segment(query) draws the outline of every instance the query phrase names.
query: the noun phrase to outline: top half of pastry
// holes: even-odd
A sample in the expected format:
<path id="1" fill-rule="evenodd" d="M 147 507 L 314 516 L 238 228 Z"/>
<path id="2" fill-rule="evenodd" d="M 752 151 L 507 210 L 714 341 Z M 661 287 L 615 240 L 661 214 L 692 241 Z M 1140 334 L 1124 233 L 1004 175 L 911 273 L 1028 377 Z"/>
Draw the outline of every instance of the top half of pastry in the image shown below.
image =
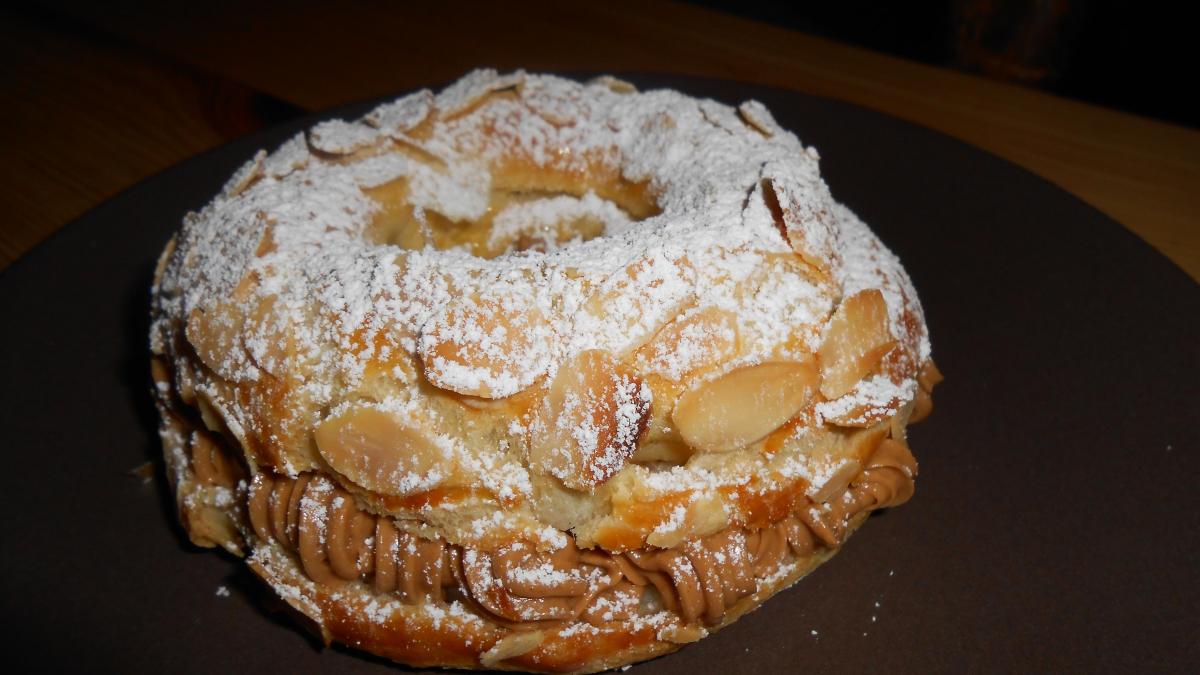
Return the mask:
<path id="1" fill-rule="evenodd" d="M 455 544 L 490 536 L 551 540 L 570 529 L 581 545 L 620 550 L 696 536 L 757 517 L 762 498 L 818 497 L 857 472 L 883 435 L 900 436 L 932 372 L 922 308 L 899 262 L 852 212 L 834 200 L 819 174 L 818 156 L 753 100 L 734 107 L 669 91 L 641 91 L 610 77 L 583 84 L 555 77 L 476 71 L 438 94 L 423 90 L 379 107 L 358 121 L 326 121 L 247 163 L 207 207 L 189 216 L 162 256 L 155 280 L 151 342 L 162 407 L 172 415 L 197 415 L 255 472 L 326 471 L 374 512 L 430 523 Z M 682 514 L 688 526 L 656 536 L 663 514 Z"/>

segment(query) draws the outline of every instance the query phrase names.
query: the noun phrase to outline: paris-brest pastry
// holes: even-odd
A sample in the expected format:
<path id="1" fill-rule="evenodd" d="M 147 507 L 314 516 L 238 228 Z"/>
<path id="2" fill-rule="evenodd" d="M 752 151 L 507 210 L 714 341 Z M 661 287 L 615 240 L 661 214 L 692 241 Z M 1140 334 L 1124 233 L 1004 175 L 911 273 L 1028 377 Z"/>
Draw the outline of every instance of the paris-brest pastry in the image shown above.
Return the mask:
<path id="1" fill-rule="evenodd" d="M 819 173 L 817 156 L 755 101 L 731 106 L 670 91 L 641 91 L 612 77 L 581 83 L 550 76 L 477 70 L 437 94 L 424 90 L 384 104 L 357 121 L 328 120 L 245 164 L 205 209 L 189 215 L 162 255 L 153 290 L 152 362 L 167 471 L 190 540 L 234 552 L 322 637 L 416 666 L 591 672 L 650 658 L 712 634 L 826 561 L 872 511 L 909 500 L 917 468 L 906 442 L 905 425 L 926 415 L 937 379 L 920 304 L 899 262 L 852 212 L 834 200 Z"/>

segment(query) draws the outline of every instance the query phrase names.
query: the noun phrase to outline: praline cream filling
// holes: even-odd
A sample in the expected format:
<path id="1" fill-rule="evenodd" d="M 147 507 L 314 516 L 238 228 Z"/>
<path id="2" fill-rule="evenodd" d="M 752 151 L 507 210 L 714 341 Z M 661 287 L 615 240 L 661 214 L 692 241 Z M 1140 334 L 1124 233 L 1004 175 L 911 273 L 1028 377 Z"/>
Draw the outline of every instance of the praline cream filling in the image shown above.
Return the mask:
<path id="1" fill-rule="evenodd" d="M 776 575 L 783 567 L 808 558 L 816 549 L 840 547 L 855 516 L 903 503 L 911 497 L 917 465 L 906 445 L 889 437 L 881 440 L 862 470 L 841 493 L 819 504 L 805 497 L 789 515 L 757 530 L 734 524 L 714 534 L 665 549 L 650 547 L 621 553 L 578 549 L 572 540 L 558 551 L 544 552 L 529 542 L 518 541 L 490 550 L 455 545 L 419 536 L 392 517 L 375 515 L 360 507 L 353 496 L 319 473 L 305 473 L 295 478 L 261 472 L 251 481 L 243 508 L 253 536 L 263 543 L 274 542 L 292 554 L 311 581 L 334 587 L 360 580 L 376 593 L 393 593 L 406 604 L 443 603 L 450 597 L 466 601 L 488 619 L 507 626 L 531 622 L 620 621 L 666 609 L 686 622 L 719 623 L 728 607 L 758 590 L 760 581 Z M 209 443 L 195 444 L 192 462 L 199 483 L 211 485 L 233 485 L 242 470 Z"/>

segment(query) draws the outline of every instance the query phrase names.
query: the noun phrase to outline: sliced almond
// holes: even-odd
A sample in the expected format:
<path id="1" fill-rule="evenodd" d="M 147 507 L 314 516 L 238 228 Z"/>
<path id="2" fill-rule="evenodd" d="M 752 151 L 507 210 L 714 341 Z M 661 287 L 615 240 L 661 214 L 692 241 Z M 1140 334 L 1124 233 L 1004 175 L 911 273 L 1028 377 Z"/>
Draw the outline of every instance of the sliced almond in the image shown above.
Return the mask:
<path id="1" fill-rule="evenodd" d="M 262 150 L 258 150 L 252 159 L 238 169 L 222 188 L 222 197 L 231 198 L 238 196 L 256 182 L 263 174 L 263 168 L 267 153 Z"/>
<path id="2" fill-rule="evenodd" d="M 833 411 L 819 410 L 824 423 L 847 428 L 868 428 L 895 415 L 905 404 L 905 400 L 897 396 L 872 397 L 868 392 L 859 400 L 852 401 L 850 406 L 837 406 Z M 858 396 L 856 390 L 851 390 L 851 396 Z"/>
<path id="3" fill-rule="evenodd" d="M 788 177 L 769 165 L 764 170 L 764 176 L 755 192 L 761 197 L 782 237 L 796 255 L 810 267 L 814 277 L 824 282 L 831 282 L 840 259 L 836 249 L 836 222 L 833 212 L 835 205 L 826 185 L 818 179 L 814 181 L 802 181 Z"/>
<path id="4" fill-rule="evenodd" d="M 391 136 L 401 135 L 416 127 L 426 119 L 432 110 L 434 102 L 434 97 L 431 91 L 426 89 L 413 93 L 394 101 L 381 105 L 366 115 L 363 119 L 368 124 Z"/>
<path id="5" fill-rule="evenodd" d="M 573 125 L 582 119 L 587 119 L 590 115 L 583 94 L 578 90 L 563 91 L 551 84 L 538 80 L 525 81 L 520 90 L 520 96 L 524 104 L 532 111 L 548 123 L 560 128 Z"/>
<path id="6" fill-rule="evenodd" d="M 668 324 L 649 342 L 637 350 L 634 359 L 641 371 L 655 373 L 672 380 L 677 381 L 702 368 L 720 363 L 734 354 L 737 348 L 738 336 L 736 315 L 730 311 L 713 307 L 708 307 L 687 317 Z"/>
<path id="7" fill-rule="evenodd" d="M 659 631 L 658 635 L 664 640 L 676 644 L 686 644 L 695 642 L 707 636 L 709 632 L 702 626 L 697 623 L 687 624 L 680 623 L 670 625 Z"/>
<path id="8" fill-rule="evenodd" d="M 818 380 L 816 369 L 811 362 L 770 362 L 741 368 L 684 393 L 678 400 L 673 415 L 677 430 L 688 444 L 701 451 L 724 451 L 743 447 L 765 437 L 799 412 L 810 399 Z"/>
<path id="9" fill-rule="evenodd" d="M 239 283 L 229 298 L 204 309 L 197 307 L 189 313 L 184 335 L 205 365 L 222 378 L 236 382 L 245 381 L 253 376 L 257 367 L 262 367 L 272 374 L 280 374 L 291 345 L 281 320 L 274 310 L 276 295 L 263 295 L 258 292 L 258 282 L 255 274 L 247 274 Z"/>
<path id="10" fill-rule="evenodd" d="M 449 472 L 450 462 L 445 452 L 422 430 L 390 413 L 374 408 L 354 408 L 325 420 L 316 430 L 314 436 L 320 453 L 333 469 L 362 487 L 387 495 L 401 495 L 428 489 Z"/>
<path id="11" fill-rule="evenodd" d="M 760 102 L 756 100 L 747 100 L 738 106 L 738 114 L 745 123 L 767 137 L 771 137 L 779 127 L 769 110 Z"/>
<path id="12" fill-rule="evenodd" d="M 658 523 L 646 536 L 646 543 L 652 546 L 666 549 L 675 547 L 686 541 L 701 538 L 712 534 L 727 527 L 730 522 L 723 501 L 717 493 L 700 494 L 695 492 L 686 505 L 678 506 L 663 514 L 665 518 Z"/>
<path id="13" fill-rule="evenodd" d="M 603 350 L 588 350 L 560 367 L 529 428 L 529 463 L 535 470 L 554 476 L 572 489 L 587 490 L 603 483 L 620 471 L 633 453 L 646 426 L 652 397 L 640 379 Z"/>
<path id="14" fill-rule="evenodd" d="M 886 303 L 879 289 L 867 289 L 844 299 L 834 314 L 818 354 L 821 365 L 821 393 L 828 399 L 837 398 L 847 393 L 862 379 L 876 369 L 882 358 L 897 344 L 889 329 Z"/>
<path id="15" fill-rule="evenodd" d="M 435 106 L 442 119 L 450 118 L 466 112 L 485 97 L 494 92 L 519 86 L 524 82 L 525 72 L 519 70 L 512 73 L 501 75 L 494 69 L 478 69 L 469 73 L 439 93 L 435 99 Z"/>
<path id="16" fill-rule="evenodd" d="M 584 311 L 577 319 L 586 330 L 600 331 L 618 354 L 624 356 L 645 344 L 672 319 L 678 316 L 695 301 L 694 281 L 695 273 L 686 257 L 674 259 L 664 256 L 653 256 L 640 259 L 610 276 L 584 304 Z"/>
<path id="17" fill-rule="evenodd" d="M 644 445 L 655 441 L 666 440 L 682 442 L 671 418 L 671 412 L 677 399 L 683 388 L 679 384 L 657 375 L 650 374 L 643 377 L 643 381 L 650 390 L 651 398 L 654 402 L 650 412 L 646 430 L 640 443 Z"/>
<path id="18" fill-rule="evenodd" d="M 260 258 L 264 257 L 276 251 L 278 247 L 275 237 L 275 233 L 276 220 L 266 218 L 265 214 L 262 218 L 265 223 L 262 230 L 259 241 L 255 251 L 255 257 Z"/>
<path id="19" fill-rule="evenodd" d="M 333 155 L 348 155 L 377 143 L 380 135 L 378 130 L 365 124 L 337 119 L 332 119 L 320 123 L 313 127 L 309 134 L 309 144 L 313 149 Z"/>
<path id="20" fill-rule="evenodd" d="M 615 93 L 623 94 L 636 93 L 638 88 L 631 83 L 609 75 L 603 75 L 589 81 L 588 84 L 592 84 L 604 86 Z"/>
<path id="21" fill-rule="evenodd" d="M 282 178 L 307 165 L 310 157 L 306 138 L 304 133 L 299 133 L 283 143 L 264 160 L 264 171 L 269 175 L 275 178 Z"/>
<path id="22" fill-rule="evenodd" d="M 212 399 L 212 393 L 208 390 L 197 392 L 196 399 L 196 406 L 200 414 L 201 420 L 205 428 L 216 433 L 221 433 L 227 430 L 227 425 L 223 414 L 223 410 Z"/>
<path id="23" fill-rule="evenodd" d="M 230 380 L 245 357 L 241 352 L 240 336 L 246 319 L 233 303 L 221 302 L 210 308 L 204 309 L 197 308 L 190 311 L 185 329 L 185 336 L 203 363 L 215 373 Z"/>
<path id="24" fill-rule="evenodd" d="M 528 630 L 512 632 L 500 639 L 488 650 L 479 656 L 481 665 L 487 668 L 492 668 L 501 665 L 503 661 L 520 656 L 536 649 L 544 639 L 544 633 L 540 630 Z"/>
<path id="25" fill-rule="evenodd" d="M 276 310 L 277 295 L 265 295 L 246 300 L 244 305 L 247 309 L 241 337 L 242 347 L 256 366 L 277 377 L 285 377 L 287 373 L 287 364 L 294 351 L 294 344 L 287 328 L 287 315 Z"/>
<path id="26" fill-rule="evenodd" d="M 806 494 L 816 503 L 825 503 L 835 496 L 843 493 L 853 478 L 861 472 L 862 466 L 860 462 L 853 458 L 843 458 L 834 470 L 823 474 L 825 478 L 823 483 L 811 485 Z"/>
<path id="27" fill-rule="evenodd" d="M 453 306 L 427 325 L 419 339 L 419 351 L 427 379 L 436 386 L 462 394 L 486 398 L 503 398 L 523 390 L 544 373 L 549 364 L 549 343 L 551 328 L 537 309 L 508 310 L 499 301 L 483 301 Z"/>

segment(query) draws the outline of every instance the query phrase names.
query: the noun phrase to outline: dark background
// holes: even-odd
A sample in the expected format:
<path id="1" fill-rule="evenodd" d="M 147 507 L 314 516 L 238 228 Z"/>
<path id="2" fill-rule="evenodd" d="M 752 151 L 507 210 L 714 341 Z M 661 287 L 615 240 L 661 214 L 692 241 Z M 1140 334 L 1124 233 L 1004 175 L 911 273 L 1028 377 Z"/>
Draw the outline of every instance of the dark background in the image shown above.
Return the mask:
<path id="1" fill-rule="evenodd" d="M 1117 2 L 938 0 L 931 2 L 745 2 L 634 0 L 524 0 L 453 2 L 362 0 L 104 0 L 29 0 L 0 7 L 0 173 L 0 269 L 59 228 L 115 194 L 189 157 L 302 114 L 452 80 L 478 65 L 556 72 L 678 73 L 762 84 L 843 100 L 940 130 L 1030 169 L 1108 213 L 1184 265 L 1195 268 L 1200 147 L 1196 106 L 1182 94 L 1193 86 L 1190 25 L 1175 7 Z M 1080 96 L 1099 105 L 1078 104 L 1066 95 Z"/>
<path id="2" fill-rule="evenodd" d="M 796 0 L 684 0 L 695 5 L 928 64 L 955 69 L 1194 128 L 1200 127 L 1200 106 L 1190 94 L 1196 82 L 1196 23 L 1190 19 L 1190 2 L 1113 0 Z M 91 4 L 77 0 L 36 0 L 25 5 L 21 14 L 66 28 L 79 27 L 59 9 Z M 141 6 L 167 16 L 185 16 L 179 9 L 190 4 L 176 0 L 122 0 L 117 6 Z M 266 3 L 247 0 L 243 4 L 247 11 Z"/>
<path id="3" fill-rule="evenodd" d="M 898 1 L 844 0 L 829 2 L 772 0 L 689 0 L 695 4 L 921 62 L 958 69 L 1043 90 L 1063 96 L 1193 127 L 1200 126 L 1200 108 L 1191 92 L 1197 82 L 1196 23 L 1188 16 L 1192 3 L 1136 2 L 1129 0 L 987 0 Z"/>
<path id="4" fill-rule="evenodd" d="M 912 436 L 923 468 L 916 500 L 877 519 L 828 567 L 725 632 L 644 669 L 683 672 L 870 672 L 875 669 L 916 672 L 1197 672 L 1200 628 L 1200 520 L 1193 508 L 1200 450 L 1195 432 L 1200 308 L 1195 282 L 1094 209 L 1014 166 L 945 136 L 849 104 L 734 81 L 771 65 L 769 55 L 732 53 L 705 63 L 715 80 L 647 75 L 637 81 L 735 102 L 756 96 L 825 154 L 824 169 L 835 194 L 858 210 L 900 254 L 920 289 L 944 372 L 936 414 Z M 10 668 L 102 672 L 403 672 L 340 650 L 317 651 L 294 626 L 257 614 L 259 588 L 234 560 L 186 545 L 162 482 L 143 484 L 126 472 L 159 453 L 146 389 L 144 323 L 151 263 L 184 211 L 202 204 L 255 148 L 272 146 L 314 120 L 296 116 L 335 102 L 399 91 L 450 76 L 416 71 L 454 62 L 406 58 L 411 45 L 397 37 L 395 55 L 375 49 L 376 70 L 337 72 L 351 87 L 319 70 L 280 85 L 286 67 L 258 73 L 259 90 L 238 76 L 261 62 L 319 65 L 330 43 L 350 45 L 364 27 L 343 25 L 345 5 L 331 5 L 330 27 L 300 46 L 231 65 L 217 57 L 256 37 L 253 7 L 220 12 L 221 1 L 120 0 L 83 10 L 0 9 L 0 83 L 16 121 L 0 116 L 8 174 L 0 173 L 0 232 L 36 215 L 42 234 L 66 222 L 71 209 L 95 209 L 0 275 L 0 373 L 0 428 L 5 430 L 9 507 L 0 516 L 0 610 L 9 620 Z M 899 56 L 1073 95 L 1067 84 L 1092 82 L 1090 100 L 1196 125 L 1195 107 L 1182 96 L 1196 79 L 1184 54 L 1192 28 L 1176 11 L 1115 2 L 1075 6 L 1056 24 L 989 23 L 1000 3 L 829 3 L 824 5 L 740 4 L 723 10 Z M 1064 142 L 1035 133 L 1021 157 L 1071 166 L 1099 157 L 1096 172 L 1071 185 L 1092 196 L 1138 183 L 1129 204 L 1153 215 L 1160 194 L 1176 221 L 1144 219 L 1123 203 L 1130 224 L 1198 223 L 1178 189 L 1193 178 L 1195 162 L 1149 162 L 1185 132 L 1135 120 L 1110 125 L 1103 121 Z M 657 44 L 622 4 L 589 34 L 515 16 L 467 36 L 488 48 L 542 59 L 602 53 L 634 69 L 672 46 Z M 407 6 L 454 21 L 418 24 L 428 44 L 446 50 L 471 22 L 429 0 Z M 154 45 L 173 21 L 221 41 L 205 59 Z M 977 121 L 995 130 L 996 111 L 1018 112 L 999 97 L 945 119 Z M 97 207 L 103 197 L 193 155 L 191 160 Z M 120 5 L 152 6 L 128 32 Z M 1061 103 L 1031 119 L 1061 131 Z M 277 0 L 281 19 L 297 13 L 304 0 Z M 703 59 L 711 40 L 671 52 Z M 1112 143 L 1112 129 L 1134 130 L 1137 143 Z M 197 21 L 207 14 L 227 19 L 228 32 Z M 1051 25 L 1054 31 L 1007 31 L 996 26 Z M 566 21 L 573 12 L 550 9 L 541 16 Z M 219 145 L 286 119 L 287 125 Z M 579 37 L 608 39 L 609 51 Z"/>
<path id="5" fill-rule="evenodd" d="M 921 466 L 916 496 L 902 508 L 875 516 L 829 564 L 717 635 L 632 670 L 630 675 L 824 673 L 1194 673 L 1200 660 L 1200 583 L 1200 513 L 1194 507 L 1200 462 L 1194 403 L 1200 399 L 1200 289 L 1182 271 L 1096 210 L 1018 167 L 943 135 L 862 108 L 779 89 L 719 80 L 644 74 L 633 79 L 641 88 L 668 87 L 733 103 L 753 98 L 766 104 L 785 128 L 799 128 L 822 149 L 822 172 L 836 195 L 860 214 L 903 261 L 919 292 L 945 382 L 937 388 L 935 412 L 909 435 Z M 317 119 L 310 116 L 243 138 L 165 172 L 95 209 L 12 267 L 0 284 L 0 317 L 20 317 L 0 331 L 0 417 L 8 479 L 0 519 L 0 613 L 7 621 L 5 662 L 17 672 L 404 674 L 414 672 L 341 648 L 319 650 L 287 616 L 268 612 L 271 594 L 234 558 L 189 546 L 178 525 L 165 479 L 144 483 L 128 471 L 159 456 L 146 357 L 148 287 L 155 257 L 184 213 L 203 204 L 256 148 L 273 147 Z M 362 103 L 321 114 L 354 118 L 372 107 Z"/>

